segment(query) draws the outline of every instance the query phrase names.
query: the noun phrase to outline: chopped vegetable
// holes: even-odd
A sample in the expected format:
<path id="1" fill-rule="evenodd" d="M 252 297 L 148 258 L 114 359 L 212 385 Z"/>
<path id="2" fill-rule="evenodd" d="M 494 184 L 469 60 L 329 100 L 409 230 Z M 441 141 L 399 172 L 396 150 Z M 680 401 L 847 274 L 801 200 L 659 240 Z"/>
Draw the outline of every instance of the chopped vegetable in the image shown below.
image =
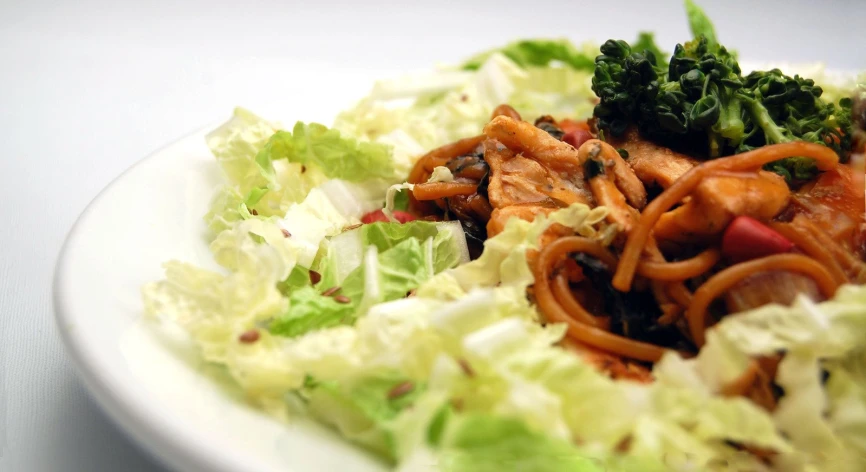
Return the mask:
<path id="1" fill-rule="evenodd" d="M 462 69 L 477 70 L 484 64 L 493 53 L 501 53 L 520 67 L 537 66 L 546 66 L 553 61 L 559 61 L 575 69 L 589 71 L 593 70 L 593 57 L 591 51 L 582 51 L 578 49 L 568 40 L 522 40 L 507 45 L 501 48 L 481 53 L 470 59 L 463 64 Z"/>
<path id="2" fill-rule="evenodd" d="M 722 240 L 722 252 L 733 261 L 738 262 L 757 258 L 769 255 L 790 252 L 794 247 L 793 243 L 777 232 L 755 219 L 748 216 L 737 216 L 728 226 L 724 233 Z"/>
<path id="3" fill-rule="evenodd" d="M 361 217 L 361 222 L 367 224 L 377 222 L 386 222 L 390 221 L 381 209 L 368 213 Z M 412 214 L 402 211 L 393 211 L 393 215 L 394 219 L 401 223 L 413 221 L 416 219 Z"/>

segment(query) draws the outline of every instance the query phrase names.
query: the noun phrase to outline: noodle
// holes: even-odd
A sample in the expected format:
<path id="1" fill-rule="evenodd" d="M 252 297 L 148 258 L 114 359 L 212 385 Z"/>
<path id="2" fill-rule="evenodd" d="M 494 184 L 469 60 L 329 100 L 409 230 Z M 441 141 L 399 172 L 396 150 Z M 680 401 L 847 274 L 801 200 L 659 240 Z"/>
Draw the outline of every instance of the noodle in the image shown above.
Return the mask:
<path id="1" fill-rule="evenodd" d="M 426 183 L 416 184 L 412 191 L 413 196 L 420 201 L 436 200 L 442 198 L 446 198 L 461 195 L 471 195 L 477 192 L 478 185 L 474 183 L 450 182 L 432 182 Z"/>
<path id="2" fill-rule="evenodd" d="M 568 280 L 564 274 L 560 273 L 554 277 L 554 282 L 551 287 L 555 298 L 563 308 L 571 314 L 578 321 L 594 327 L 601 327 L 601 323 L 599 323 L 598 319 L 585 309 L 576 299 L 571 292 Z"/>
<path id="3" fill-rule="evenodd" d="M 439 165 L 443 165 L 452 159 L 473 152 L 478 145 L 482 143 L 485 138 L 484 134 L 472 137 L 466 138 L 444 145 L 432 150 L 418 159 L 409 174 L 407 180 L 408 183 L 417 184 L 425 182 L 429 177 L 433 169 Z M 428 202 L 420 202 L 415 197 L 413 193 L 409 191 L 409 207 L 419 213 L 424 214 L 429 214 L 434 212 L 436 206 Z M 428 168 L 432 161 L 434 165 Z"/>
<path id="4" fill-rule="evenodd" d="M 839 284 L 843 284 L 848 281 L 847 277 L 839 263 L 829 252 L 826 247 L 810 236 L 809 232 L 806 228 L 801 228 L 789 223 L 782 223 L 774 222 L 769 225 L 771 229 L 775 230 L 790 241 L 807 255 L 822 263 L 832 275 L 835 281 Z"/>
<path id="5" fill-rule="evenodd" d="M 689 279 L 704 274 L 714 266 L 721 258 L 721 252 L 715 248 L 711 248 L 702 252 L 693 258 L 675 262 L 661 262 L 646 260 L 640 262 L 637 268 L 637 274 L 651 279 L 656 280 L 675 282 Z"/>
<path id="6" fill-rule="evenodd" d="M 691 292 L 685 286 L 683 283 L 672 283 L 667 286 L 667 292 L 670 297 L 682 307 L 687 307 L 691 305 L 693 296 Z"/>
<path id="7" fill-rule="evenodd" d="M 681 280 L 674 281 L 673 283 L 664 283 L 664 277 L 646 277 L 651 279 L 651 288 L 660 308 L 663 313 L 658 322 L 664 325 L 677 322 L 683 314 L 685 308 L 690 304 L 691 298 L 691 294 L 681 281 L 692 277 L 686 277 Z M 667 263 L 654 238 L 650 237 L 646 248 L 649 255 L 654 260 L 650 261 L 645 261 L 661 268 L 663 272 L 672 265 L 676 268 L 678 263 Z M 672 298 L 676 305 L 670 303 Z M 715 262 L 706 268 L 708 270 Z M 691 269 L 691 266 L 686 266 L 686 269 Z"/>
<path id="8" fill-rule="evenodd" d="M 629 339 L 577 321 L 558 303 L 551 290 L 548 273 L 553 263 L 567 253 L 580 251 L 593 255 L 611 268 L 615 267 L 616 261 L 613 255 L 598 242 L 583 237 L 573 236 L 558 239 L 545 247 L 539 254 L 535 267 L 535 291 L 536 301 L 549 321 L 566 323 L 568 336 L 579 342 L 630 358 L 653 362 L 658 361 L 667 350 L 654 345 Z"/>
<path id="9" fill-rule="evenodd" d="M 857 281 L 862 283 L 861 279 L 864 270 L 863 263 L 843 248 L 825 232 L 816 225 L 808 218 L 802 215 L 797 215 L 791 224 L 801 226 L 806 230 L 810 232 L 820 245 L 828 249 L 833 259 L 843 265 L 843 270 L 847 270 L 846 281 L 849 274 L 853 274 Z"/>
<path id="10" fill-rule="evenodd" d="M 706 311 L 712 301 L 742 280 L 758 272 L 777 270 L 786 270 L 801 273 L 811 277 L 817 284 L 819 289 L 826 298 L 831 298 L 839 285 L 828 270 L 822 265 L 809 257 L 798 254 L 779 254 L 736 264 L 714 275 L 696 291 L 691 303 L 686 312 L 686 317 L 693 340 L 699 347 L 703 345 L 705 340 L 704 333 L 706 322 Z"/>
<path id="11" fill-rule="evenodd" d="M 684 308 L 676 304 L 670 303 L 665 304 L 660 304 L 659 307 L 663 313 L 657 320 L 658 325 L 666 326 L 675 323 L 681 318 L 684 312 Z"/>
<path id="12" fill-rule="evenodd" d="M 739 171 L 758 168 L 770 162 L 792 156 L 800 156 L 813 158 L 819 170 L 829 170 L 838 164 L 838 156 L 832 149 L 822 145 L 802 142 L 792 142 L 766 146 L 741 154 L 706 162 L 688 171 L 645 207 L 635 228 L 629 235 L 618 267 L 613 279 L 613 286 L 621 291 L 629 291 L 640 260 L 641 253 L 654 226 L 663 213 L 685 198 L 711 171 Z"/>
<path id="13" fill-rule="evenodd" d="M 443 165 L 452 159 L 473 152 L 478 145 L 481 144 L 486 137 L 482 135 L 466 138 L 439 147 L 420 157 L 416 162 L 407 179 L 407 182 L 415 184 L 420 183 L 426 180 L 425 173 L 431 172 L 435 167 Z"/>

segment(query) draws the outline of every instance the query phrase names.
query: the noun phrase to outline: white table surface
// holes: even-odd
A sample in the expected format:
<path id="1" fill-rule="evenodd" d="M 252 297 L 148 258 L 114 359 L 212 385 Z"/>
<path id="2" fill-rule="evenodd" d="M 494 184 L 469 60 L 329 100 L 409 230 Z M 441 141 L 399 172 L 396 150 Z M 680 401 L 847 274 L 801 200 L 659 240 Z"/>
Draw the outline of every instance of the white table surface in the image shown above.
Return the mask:
<path id="1" fill-rule="evenodd" d="M 688 37 L 680 0 L 655 3 L 637 0 L 601 1 L 441 1 L 424 3 L 371 0 L 359 2 L 324 0 L 316 2 L 215 0 L 114 2 L 89 0 L 64 2 L 0 0 L 0 407 L 0 471 L 43 472 L 162 471 L 156 461 L 137 449 L 101 412 L 78 382 L 55 329 L 51 304 L 51 286 L 54 263 L 67 230 L 97 192 L 135 161 L 192 130 L 228 116 L 234 104 L 243 104 L 268 116 L 330 121 L 328 106 L 317 116 L 292 117 L 292 104 L 345 101 L 362 93 L 374 76 L 421 68 L 439 61 L 454 62 L 466 53 L 520 36 L 570 36 L 573 40 L 619 38 L 631 40 L 638 29 L 655 29 L 664 47 Z M 859 26 L 866 17 L 866 2 L 857 0 L 818 2 L 799 0 L 704 2 L 725 44 L 739 49 L 742 58 L 826 62 L 829 67 L 866 69 L 866 37 Z M 345 85 L 338 90 L 310 87 L 300 91 L 293 84 L 318 82 Z"/>

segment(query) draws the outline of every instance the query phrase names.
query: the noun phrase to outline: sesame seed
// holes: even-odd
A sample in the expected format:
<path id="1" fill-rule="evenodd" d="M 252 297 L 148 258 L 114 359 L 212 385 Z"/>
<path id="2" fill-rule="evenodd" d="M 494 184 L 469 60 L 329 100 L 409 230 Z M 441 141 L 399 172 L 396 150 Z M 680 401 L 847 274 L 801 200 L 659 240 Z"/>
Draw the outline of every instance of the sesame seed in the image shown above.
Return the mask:
<path id="1" fill-rule="evenodd" d="M 285 238 L 287 238 L 291 237 L 291 233 L 287 230 L 285 229 L 281 229 L 281 231 Z"/>
<path id="2" fill-rule="evenodd" d="M 255 342 L 259 340 L 260 334 L 258 330 L 252 329 L 241 334 L 238 339 L 241 343 L 250 344 Z"/>
<path id="3" fill-rule="evenodd" d="M 255 216 L 259 215 L 258 214 L 257 210 L 253 208 L 251 211 L 251 214 Z"/>
<path id="4" fill-rule="evenodd" d="M 339 295 L 334 297 L 334 300 L 339 303 L 346 304 L 351 302 L 350 298 L 344 295 Z"/>
<path id="5" fill-rule="evenodd" d="M 313 270 L 309 270 L 309 277 L 312 284 L 314 285 L 320 282 L 321 278 L 322 278 L 321 274 Z"/>
<path id="6" fill-rule="evenodd" d="M 391 389 L 388 393 L 388 399 L 394 399 L 405 395 L 413 391 L 415 386 L 411 381 L 406 381 L 397 385 Z"/>
<path id="7" fill-rule="evenodd" d="M 461 398 L 452 398 L 450 402 L 453 408 L 458 412 L 463 410 L 464 406 L 464 400 Z"/>
<path id="8" fill-rule="evenodd" d="M 333 295 L 342 289 L 338 286 L 335 286 L 328 289 L 323 292 L 322 293 L 323 296 L 329 296 Z"/>
<path id="9" fill-rule="evenodd" d="M 472 368 L 470 364 L 464 359 L 459 359 L 458 362 L 465 375 L 470 376 L 468 377 L 473 377 L 475 376 L 475 372 Z"/>

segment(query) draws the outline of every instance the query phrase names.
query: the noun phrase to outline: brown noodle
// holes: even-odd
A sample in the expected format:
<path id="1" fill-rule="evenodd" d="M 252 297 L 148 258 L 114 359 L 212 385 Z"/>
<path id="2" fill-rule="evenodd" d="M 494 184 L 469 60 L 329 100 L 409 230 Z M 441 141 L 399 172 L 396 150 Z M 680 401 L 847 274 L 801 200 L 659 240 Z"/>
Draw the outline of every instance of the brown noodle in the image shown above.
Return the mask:
<path id="1" fill-rule="evenodd" d="M 821 293 L 827 298 L 831 298 L 839 285 L 828 270 L 820 263 L 804 255 L 796 254 L 779 254 L 736 264 L 716 274 L 705 282 L 695 293 L 691 303 L 686 312 L 686 316 L 693 341 L 700 347 L 704 344 L 705 337 L 704 333 L 706 325 L 706 311 L 712 301 L 742 280 L 758 272 L 778 270 L 786 270 L 800 273 L 809 276 L 816 282 Z"/>

